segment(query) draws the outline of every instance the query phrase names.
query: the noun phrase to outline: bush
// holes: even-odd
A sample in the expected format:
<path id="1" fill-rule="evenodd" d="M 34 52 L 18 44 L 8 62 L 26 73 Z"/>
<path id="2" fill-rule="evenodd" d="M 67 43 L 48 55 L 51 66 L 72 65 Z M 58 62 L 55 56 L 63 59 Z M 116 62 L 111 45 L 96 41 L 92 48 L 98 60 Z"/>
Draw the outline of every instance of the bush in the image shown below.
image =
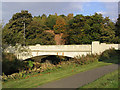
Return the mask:
<path id="1" fill-rule="evenodd" d="M 99 58 L 99 55 L 95 54 L 97 55 L 91 54 L 87 54 L 85 57 L 84 55 L 75 57 L 74 63 L 82 65 L 87 64 L 94 62 L 97 62 Z"/>
<path id="2" fill-rule="evenodd" d="M 17 60 L 17 57 L 16 59 L 15 55 L 8 53 L 3 53 L 2 56 L 2 71 L 5 75 L 9 75 L 16 72 L 22 71 L 25 67 L 25 62 Z"/>
<path id="3" fill-rule="evenodd" d="M 103 52 L 100 56 L 100 59 L 98 60 L 103 61 L 109 63 L 113 63 L 118 64 L 120 59 L 120 50 L 116 50 L 112 48 L 112 49 L 107 50 Z"/>
<path id="4" fill-rule="evenodd" d="M 117 55 L 118 54 L 114 48 L 113 48 L 106 50 L 100 55 L 100 59 L 101 61 L 104 60 L 109 59 Z"/>
<path id="5" fill-rule="evenodd" d="M 13 61 L 17 59 L 15 55 L 11 53 L 7 53 L 3 52 L 2 55 L 2 60 L 5 61 Z"/>
<path id="6" fill-rule="evenodd" d="M 33 62 L 32 61 L 28 61 L 28 65 L 29 69 L 32 69 L 33 65 Z"/>

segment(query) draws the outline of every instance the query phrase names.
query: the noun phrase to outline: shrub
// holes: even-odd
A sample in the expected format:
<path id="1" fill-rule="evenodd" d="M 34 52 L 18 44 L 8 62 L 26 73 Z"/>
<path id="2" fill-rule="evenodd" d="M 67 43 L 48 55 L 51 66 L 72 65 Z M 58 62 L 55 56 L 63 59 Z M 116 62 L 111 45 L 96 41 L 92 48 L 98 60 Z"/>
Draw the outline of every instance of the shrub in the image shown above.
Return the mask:
<path id="1" fill-rule="evenodd" d="M 29 69 L 32 69 L 33 65 L 33 62 L 32 61 L 28 61 L 28 65 Z"/>
<path id="2" fill-rule="evenodd" d="M 2 77 L 2 81 L 7 81 L 8 79 L 8 78 L 3 72 Z"/>
<path id="3" fill-rule="evenodd" d="M 17 59 L 14 54 L 7 53 L 3 53 L 2 58 L 2 72 L 7 75 L 9 75 L 13 73 L 21 71 L 25 69 L 25 65 L 26 63 L 22 61 L 18 60 Z"/>
<path id="4" fill-rule="evenodd" d="M 106 50 L 100 55 L 100 60 L 102 60 L 102 61 L 107 59 L 111 59 L 110 58 L 117 55 L 117 53 L 115 49 L 113 48 Z"/>
<path id="5" fill-rule="evenodd" d="M 86 56 L 84 55 L 75 57 L 74 62 L 74 63 L 82 65 L 87 64 L 94 62 L 97 62 L 99 58 L 99 55 L 95 54 L 97 55 L 91 54 L 87 54 Z"/>
<path id="6" fill-rule="evenodd" d="M 112 48 L 111 49 L 104 51 L 100 56 L 99 60 L 102 61 L 109 63 L 113 63 L 118 64 L 120 59 L 120 50 L 116 50 Z"/>
<path id="7" fill-rule="evenodd" d="M 12 61 L 17 60 L 16 56 L 15 55 L 11 53 L 7 53 L 3 52 L 2 55 L 2 61 Z"/>
<path id="8" fill-rule="evenodd" d="M 41 71 L 51 70 L 56 66 L 52 64 L 48 61 L 46 61 L 46 62 L 41 64 Z"/>

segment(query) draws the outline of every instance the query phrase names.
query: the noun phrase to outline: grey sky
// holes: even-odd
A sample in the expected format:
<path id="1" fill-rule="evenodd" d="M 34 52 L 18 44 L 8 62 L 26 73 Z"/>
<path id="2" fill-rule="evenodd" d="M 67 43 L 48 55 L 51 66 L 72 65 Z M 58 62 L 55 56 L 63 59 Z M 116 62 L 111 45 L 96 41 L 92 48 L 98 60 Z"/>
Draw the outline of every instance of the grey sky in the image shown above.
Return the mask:
<path id="1" fill-rule="evenodd" d="M 120 0 L 1 0 L 4 2 L 118 2 Z"/>
<path id="2" fill-rule="evenodd" d="M 36 16 L 44 14 L 49 15 L 49 14 L 53 14 L 57 13 L 58 15 L 62 14 L 66 15 L 70 13 L 73 13 L 74 15 L 78 14 L 89 15 L 96 13 L 95 12 L 104 14 L 102 15 L 104 16 L 109 16 L 111 20 L 116 21 L 118 14 L 118 3 L 116 2 L 111 2 L 113 3 L 107 2 L 3 2 L 2 5 L 2 18 L 4 23 L 7 23 L 12 17 L 12 15 L 16 13 L 21 11 L 22 10 L 27 10 L 34 16 Z"/>

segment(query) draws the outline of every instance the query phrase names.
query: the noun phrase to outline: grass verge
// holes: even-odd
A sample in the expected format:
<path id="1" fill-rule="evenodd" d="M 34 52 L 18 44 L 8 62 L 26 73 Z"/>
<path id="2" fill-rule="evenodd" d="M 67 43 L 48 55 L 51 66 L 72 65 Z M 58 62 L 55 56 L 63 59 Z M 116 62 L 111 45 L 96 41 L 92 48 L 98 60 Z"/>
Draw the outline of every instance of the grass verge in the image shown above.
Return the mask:
<path id="1" fill-rule="evenodd" d="M 73 75 L 77 73 L 89 70 L 94 68 L 103 66 L 113 64 L 111 63 L 99 62 L 95 62 L 90 64 L 84 65 L 75 66 L 73 65 L 68 65 L 58 69 L 49 71 L 51 73 L 45 73 L 45 72 L 35 76 L 35 75 L 32 77 L 25 79 L 17 80 L 13 80 L 6 82 L 5 81 L 2 85 L 3 88 L 34 88 L 46 83 L 56 80 L 66 77 Z"/>
<path id="2" fill-rule="evenodd" d="M 80 88 L 78 89 L 80 90 L 82 88 L 118 88 L 118 70 L 115 71 L 105 75 L 102 77 L 101 77 L 98 79 L 94 81 L 93 82 L 83 86 Z"/>

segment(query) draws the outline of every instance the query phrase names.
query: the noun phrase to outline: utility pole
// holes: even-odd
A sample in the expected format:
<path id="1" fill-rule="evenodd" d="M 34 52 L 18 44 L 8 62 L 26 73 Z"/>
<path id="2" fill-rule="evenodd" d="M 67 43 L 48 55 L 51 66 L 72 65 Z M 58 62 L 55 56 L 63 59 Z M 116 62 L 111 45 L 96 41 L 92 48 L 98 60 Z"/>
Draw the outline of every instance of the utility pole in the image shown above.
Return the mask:
<path id="1" fill-rule="evenodd" d="M 25 42 L 26 38 L 25 37 L 25 21 L 24 24 L 24 45 L 25 47 Z"/>
<path id="2" fill-rule="evenodd" d="M 24 47 L 25 45 L 25 39 L 26 41 L 25 34 L 25 22 L 21 22 L 24 23 Z"/>

